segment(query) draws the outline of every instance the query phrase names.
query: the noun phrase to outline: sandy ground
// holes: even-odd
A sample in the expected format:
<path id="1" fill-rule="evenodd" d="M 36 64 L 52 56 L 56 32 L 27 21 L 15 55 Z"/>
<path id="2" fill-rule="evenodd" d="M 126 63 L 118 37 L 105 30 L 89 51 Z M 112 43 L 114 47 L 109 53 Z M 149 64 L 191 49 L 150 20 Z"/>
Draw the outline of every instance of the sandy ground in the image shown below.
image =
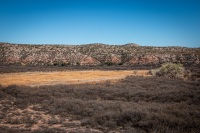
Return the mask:
<path id="1" fill-rule="evenodd" d="M 53 129 L 55 128 L 60 129 L 66 132 L 66 133 L 70 132 L 77 133 L 85 133 L 89 131 L 91 133 L 101 133 L 101 131 L 96 129 L 89 129 L 84 126 L 81 126 L 81 122 L 78 120 L 73 120 L 69 117 L 61 117 L 58 115 L 51 115 L 44 111 L 40 110 L 41 106 L 37 104 L 28 106 L 27 108 L 23 109 L 16 107 L 18 106 L 13 105 L 14 101 L 14 99 L 12 103 L 8 100 L 5 99 L 0 101 L 0 114 L 3 114 L 7 116 L 0 120 L 0 127 L 6 127 L 14 129 L 26 129 L 30 132 L 32 131 L 36 131 L 37 133 L 37 130 L 48 128 L 49 129 Z M 8 107 L 6 111 L 6 112 L 3 113 L 4 107 L 6 106 Z M 0 133 L 2 133 L 1 130 Z"/>
<path id="2" fill-rule="evenodd" d="M 141 76 L 147 76 L 148 70 L 127 70 L 113 71 L 89 70 L 87 71 L 76 71 L 48 72 L 29 72 L 13 73 L 1 74 L 0 77 L 0 83 L 2 86 L 6 86 L 15 84 L 17 85 L 36 86 L 47 85 L 66 84 L 72 84 L 91 83 L 95 83 L 109 80 L 114 81 L 124 78 L 130 75 Z"/>

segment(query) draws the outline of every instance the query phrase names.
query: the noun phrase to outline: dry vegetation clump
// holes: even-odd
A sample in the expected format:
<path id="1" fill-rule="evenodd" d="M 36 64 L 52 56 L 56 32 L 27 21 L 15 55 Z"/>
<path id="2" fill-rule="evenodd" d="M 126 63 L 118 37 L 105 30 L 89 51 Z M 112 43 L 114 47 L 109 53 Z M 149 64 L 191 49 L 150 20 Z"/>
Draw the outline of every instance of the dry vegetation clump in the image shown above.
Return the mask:
<path id="1" fill-rule="evenodd" d="M 170 63 L 164 63 L 160 68 L 156 69 L 150 71 L 151 74 L 155 76 L 161 76 L 173 79 L 176 78 L 184 78 L 184 76 L 186 73 L 185 69 L 182 64 Z"/>
<path id="2" fill-rule="evenodd" d="M 151 133 L 155 132 L 160 133 L 198 133 L 200 130 L 200 82 L 184 81 L 175 78 L 173 80 L 161 77 L 144 77 L 130 76 L 126 78 L 114 84 L 114 83 L 109 82 L 93 84 L 71 85 L 66 85 L 44 86 L 36 87 L 16 86 L 16 85 L 5 87 L 0 86 L 0 93 L 1 105 L 5 105 L 0 107 L 1 114 L 0 121 L 0 131 L 7 132 L 67 132 L 69 128 L 74 132 L 112 132 L 110 131 L 124 133 L 124 132 Z M 6 121 L 9 121 L 9 115 L 15 116 L 16 110 L 26 110 L 29 106 L 33 106 L 32 110 L 36 113 L 42 112 L 50 117 L 51 119 L 45 121 L 38 117 L 31 117 L 29 113 L 24 113 L 25 116 L 18 118 L 30 117 L 30 121 L 18 119 L 20 123 L 10 123 L 10 127 L 6 125 Z M 22 124 L 26 125 L 22 128 L 15 129 L 13 125 L 17 124 Z M 34 130 L 31 127 L 37 124 L 41 124 L 42 126 Z M 67 118 L 69 122 L 65 122 Z M 72 121 L 74 121 L 79 121 L 76 123 Z M 56 127 L 55 125 L 61 125 Z"/>

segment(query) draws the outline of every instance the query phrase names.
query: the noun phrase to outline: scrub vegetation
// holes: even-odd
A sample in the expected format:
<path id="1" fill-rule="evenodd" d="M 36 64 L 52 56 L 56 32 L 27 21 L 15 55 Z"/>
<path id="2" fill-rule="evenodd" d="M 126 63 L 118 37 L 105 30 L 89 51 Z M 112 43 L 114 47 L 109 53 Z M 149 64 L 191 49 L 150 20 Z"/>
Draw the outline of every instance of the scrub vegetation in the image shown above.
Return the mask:
<path id="1" fill-rule="evenodd" d="M 155 132 L 160 133 L 198 133 L 200 130 L 200 84 L 198 81 L 184 81 L 180 79 L 171 79 L 164 77 L 158 77 L 154 76 L 148 77 L 130 76 L 115 83 L 109 82 L 109 81 L 100 83 L 92 84 L 62 85 L 46 86 L 33 87 L 13 85 L 5 87 L 0 86 L 0 131 L 5 133 L 9 132 L 31 132 L 35 133 L 42 132 L 71 132 L 84 133 L 88 132 L 97 133 L 101 132 L 140 133 L 151 133 Z"/>
<path id="2" fill-rule="evenodd" d="M 166 64 L 162 64 L 162 66 L 160 68 L 151 70 L 150 73 L 155 76 L 162 76 L 173 79 L 176 78 L 184 78 L 182 77 L 186 76 L 186 72 L 185 69 L 182 64 L 170 63 L 164 63 Z"/>

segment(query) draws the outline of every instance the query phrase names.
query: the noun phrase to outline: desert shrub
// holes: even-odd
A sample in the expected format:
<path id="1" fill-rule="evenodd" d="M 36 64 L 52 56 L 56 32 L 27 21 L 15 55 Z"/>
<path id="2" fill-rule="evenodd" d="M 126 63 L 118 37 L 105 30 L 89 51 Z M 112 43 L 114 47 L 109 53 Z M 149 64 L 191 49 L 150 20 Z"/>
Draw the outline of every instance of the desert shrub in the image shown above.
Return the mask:
<path id="1" fill-rule="evenodd" d="M 170 63 L 166 63 L 164 64 L 160 67 L 161 68 L 151 70 L 150 73 L 151 74 L 155 76 L 159 76 L 159 77 L 161 76 L 173 79 L 176 78 L 183 78 L 185 71 L 185 70 L 182 64 Z"/>
<path id="2" fill-rule="evenodd" d="M 110 66 L 116 65 L 112 62 L 105 62 L 105 65 Z"/>
<path id="3" fill-rule="evenodd" d="M 41 86 L 37 87 L 19 86 L 14 85 L 6 87 L 0 86 L 0 95 L 5 100 L 0 100 L 0 104 L 4 105 L 0 109 L 4 117 L 2 117 L 2 123 L 7 122 L 11 124 L 20 123 L 32 126 L 36 122 L 43 118 L 35 118 L 31 119 L 30 115 L 19 117 L 22 119 L 14 119 L 12 116 L 16 116 L 17 114 L 9 116 L 10 112 L 19 109 L 25 109 L 30 105 L 34 105 L 36 113 L 43 110 L 48 115 L 53 116 L 49 120 L 45 122 L 48 126 L 29 132 L 66 132 L 61 130 L 64 128 L 53 128 L 53 125 L 60 124 L 68 128 L 76 128 L 76 132 L 81 132 L 77 129 L 83 129 L 80 126 L 97 129 L 103 132 L 107 132 L 111 131 L 116 132 L 129 132 L 146 133 L 150 132 L 165 133 L 198 133 L 200 130 L 200 98 L 199 83 L 191 81 L 190 82 L 176 79 L 168 79 L 164 77 L 158 77 L 154 76 L 148 77 L 130 76 L 113 84 L 112 82 L 108 82 L 92 84 Z M 25 130 L 21 131 L 13 127 L 7 128 L 0 125 L 0 131 L 5 132 L 28 132 Z M 82 122 L 79 124 L 74 125 L 73 120 Z M 66 118 L 70 120 L 70 123 L 63 122 Z"/>

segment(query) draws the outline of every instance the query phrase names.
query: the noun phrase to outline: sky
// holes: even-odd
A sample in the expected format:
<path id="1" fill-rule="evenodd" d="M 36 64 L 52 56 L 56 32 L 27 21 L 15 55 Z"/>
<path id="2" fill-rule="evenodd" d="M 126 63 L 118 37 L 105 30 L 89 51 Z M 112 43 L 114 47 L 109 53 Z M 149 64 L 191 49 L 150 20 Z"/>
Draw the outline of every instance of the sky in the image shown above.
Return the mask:
<path id="1" fill-rule="evenodd" d="M 74 44 L 72 45 L 80 44 L 101 43 L 115 45 L 119 45 L 129 43 L 135 43 L 144 46 L 173 46 L 196 47 L 200 47 L 200 0 L 0 0 L 0 42 L 18 43 L 27 44 Z"/>

